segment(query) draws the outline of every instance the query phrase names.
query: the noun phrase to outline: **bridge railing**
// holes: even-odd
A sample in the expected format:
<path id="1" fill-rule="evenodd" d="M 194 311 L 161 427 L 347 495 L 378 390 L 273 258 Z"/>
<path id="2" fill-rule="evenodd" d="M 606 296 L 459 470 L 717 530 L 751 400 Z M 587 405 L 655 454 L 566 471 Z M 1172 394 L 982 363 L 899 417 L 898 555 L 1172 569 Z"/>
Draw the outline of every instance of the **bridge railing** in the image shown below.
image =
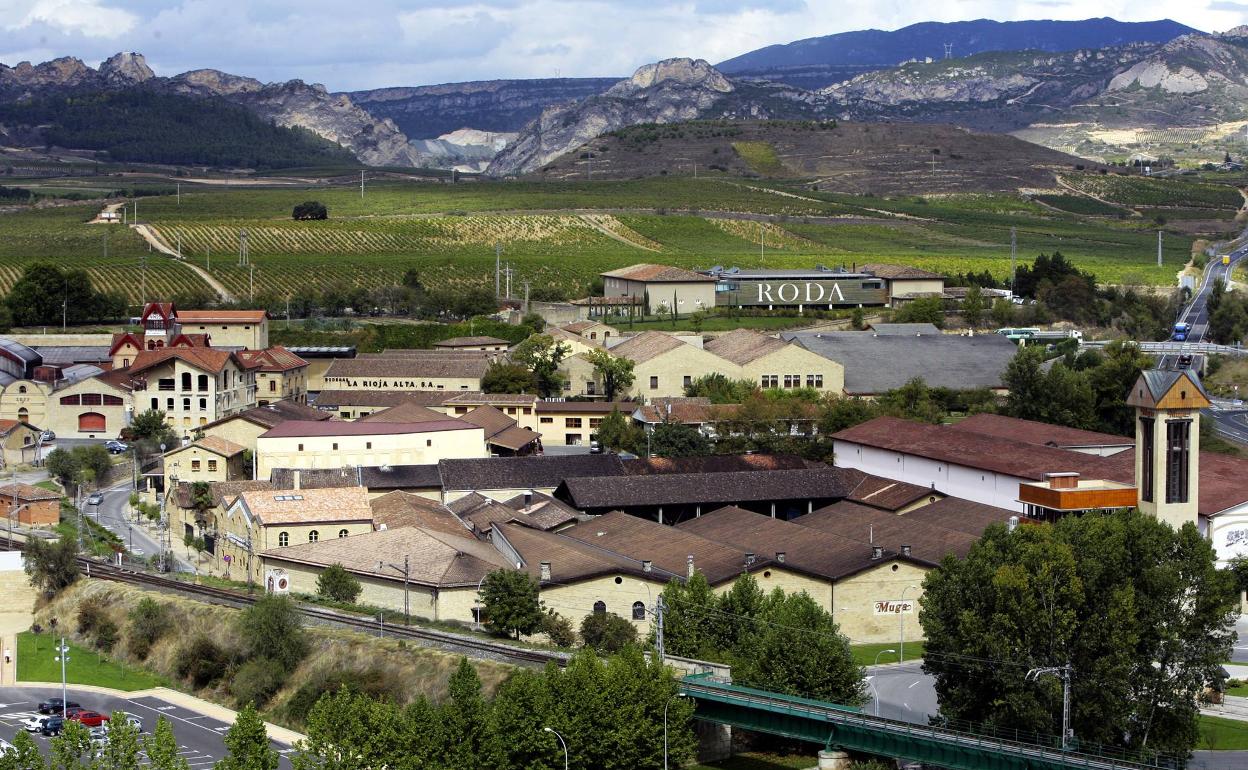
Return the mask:
<path id="1" fill-rule="evenodd" d="M 1099 770 L 1179 770 L 1187 764 L 1183 758 L 1156 753 L 1139 753 L 1097 744 L 1083 744 L 1076 750 L 1061 750 L 1060 737 L 1027 731 L 1007 730 L 966 722 L 951 721 L 938 725 L 922 725 L 865 714 L 859 709 L 730 684 L 702 676 L 682 681 L 682 691 L 696 699 L 699 695 L 722 702 L 740 702 L 764 709 L 884 734 L 1023 757 L 1042 759 L 1061 766 Z"/>
<path id="2" fill-rule="evenodd" d="M 1166 341 L 1158 342 L 1135 342 L 1142 352 L 1149 353 L 1178 354 L 1192 354 L 1248 356 L 1248 348 L 1209 343 Z M 1087 347 L 1098 348 L 1107 346 L 1110 342 L 1105 340 L 1083 341 L 1081 347 Z"/>

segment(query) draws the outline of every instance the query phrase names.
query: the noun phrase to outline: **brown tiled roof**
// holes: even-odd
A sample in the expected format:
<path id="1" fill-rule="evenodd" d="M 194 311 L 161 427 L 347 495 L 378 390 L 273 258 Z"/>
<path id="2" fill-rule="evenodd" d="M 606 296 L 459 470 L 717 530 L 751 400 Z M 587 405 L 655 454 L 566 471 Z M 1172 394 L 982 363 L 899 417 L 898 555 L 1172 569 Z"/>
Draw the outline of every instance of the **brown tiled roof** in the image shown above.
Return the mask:
<path id="1" fill-rule="evenodd" d="M 476 458 L 468 459 L 444 459 L 438 463 L 444 489 L 449 491 L 507 489 L 529 489 L 554 488 L 567 479 L 583 476 L 604 476 L 625 474 L 619 456 L 609 453 L 598 454 Z"/>
<path id="2" fill-rule="evenodd" d="M 327 385 L 333 378 L 346 377 L 400 377 L 418 380 L 422 378 L 461 378 L 478 379 L 484 376 L 490 365 L 489 359 L 483 356 L 461 357 L 453 354 L 445 358 L 429 357 L 396 357 L 372 358 L 361 356 L 354 359 L 333 359 L 325 375 Z"/>
<path id="3" fill-rule="evenodd" d="M 267 372 L 284 372 L 308 366 L 308 362 L 280 345 L 263 350 L 244 350 L 237 353 L 239 358 L 247 368 L 255 368 Z"/>
<path id="4" fill-rule="evenodd" d="M 405 423 L 349 421 L 287 421 L 260 435 L 261 438 L 313 437 L 336 436 L 387 435 L 463 430 L 474 430 L 478 427 L 459 420 L 444 417 L 442 420 L 413 423 Z"/>
<path id="5" fill-rule="evenodd" d="M 490 405 L 533 406 L 539 401 L 536 396 L 529 394 L 489 394 L 477 392 L 456 392 L 454 396 L 446 401 L 445 404 L 464 405 L 479 405 L 486 404 Z"/>
<path id="6" fill-rule="evenodd" d="M 586 338 L 562 328 L 556 327 L 549 327 L 543 332 L 550 336 L 556 341 L 564 341 L 571 342 L 595 348 L 604 348 L 604 343 L 600 340 Z"/>
<path id="7" fill-rule="evenodd" d="M 246 491 L 258 491 L 271 490 L 276 487 L 267 480 L 238 480 L 240 481 L 209 482 L 209 491 L 213 499 L 214 505 L 224 508 L 230 504 L 242 493 Z M 174 501 L 179 508 L 188 509 L 193 507 L 191 501 L 191 482 L 179 481 L 173 495 Z"/>
<path id="8" fill-rule="evenodd" d="M 416 404 L 409 400 L 356 419 L 356 423 L 416 423 L 438 421 L 446 421 L 450 419 L 447 414 Z"/>
<path id="9" fill-rule="evenodd" d="M 1248 476 L 1248 460 L 1224 454 L 1202 451 L 1199 455 L 1199 471 L 1198 510 L 1201 515 L 1212 516 L 1248 501 L 1248 487 L 1244 484 Z M 1124 451 L 1103 459 L 1101 478 L 1134 485 L 1134 451 Z"/>
<path id="10" fill-rule="evenodd" d="M 602 273 L 601 276 L 643 282 L 715 282 L 715 278 L 707 275 L 672 266 L 652 264 L 637 264 L 631 266 Z"/>
<path id="11" fill-rule="evenodd" d="M 881 546 L 891 553 L 899 553 L 903 546 L 910 546 L 912 556 L 935 565 L 947 555 L 965 556 L 979 536 L 964 531 L 934 524 L 931 517 L 924 519 L 914 519 L 908 515 L 899 515 L 862 505 L 843 501 L 836 504 L 793 519 L 793 524 L 861 542 L 869 548 L 870 544 Z"/>
<path id="12" fill-rule="evenodd" d="M 770 471 L 738 471 L 734 472 L 576 478 L 567 479 L 556 492 L 557 496 L 581 510 L 667 505 L 732 505 L 750 501 L 814 499 L 840 499 L 849 494 L 858 481 L 856 472 L 840 468 L 827 467 L 810 469 Z"/>
<path id="13" fill-rule="evenodd" d="M 0 435 L 6 436 L 15 429 L 24 425 L 28 429 L 33 431 L 38 429 L 14 419 L 0 419 Z"/>
<path id="14" fill-rule="evenodd" d="M 661 570 L 677 575 L 687 575 L 687 559 L 692 555 L 695 567 L 713 584 L 732 579 L 746 571 L 746 554 L 748 550 L 713 540 L 692 532 L 616 511 L 591 519 L 564 530 L 560 534 L 638 562 L 648 560 Z M 765 554 L 760 560 L 757 556 L 753 566 L 761 566 L 771 560 Z"/>
<path id="15" fill-rule="evenodd" d="M 913 267 L 883 263 L 870 263 L 859 266 L 860 271 L 880 278 L 893 279 L 942 279 L 943 275 Z"/>
<path id="16" fill-rule="evenodd" d="M 12 500 L 15 496 L 18 501 L 32 502 L 46 500 L 57 500 L 61 497 L 60 493 L 20 482 L 6 484 L 0 487 L 0 499 Z"/>
<path id="17" fill-rule="evenodd" d="M 367 391 L 326 389 L 319 392 L 314 403 L 328 407 L 353 406 L 389 407 L 404 403 L 412 403 L 424 406 L 442 406 L 458 396 L 481 395 L 475 391 Z"/>
<path id="18" fill-rule="evenodd" d="M 717 455 L 681 458 L 630 458 L 623 461 L 625 469 L 630 475 L 685 474 L 775 470 L 792 470 L 816 467 L 826 467 L 819 463 L 808 461 L 796 455 L 770 454 L 748 455 Z"/>
<path id="19" fill-rule="evenodd" d="M 176 319 L 181 323 L 222 323 L 226 324 L 239 323 L 258 323 L 269 317 L 265 310 L 184 310 L 178 309 L 176 313 Z"/>
<path id="20" fill-rule="evenodd" d="M 622 341 L 609 350 L 616 357 L 626 358 L 636 363 L 642 363 L 663 354 L 682 347 L 688 344 L 676 336 L 655 331 L 647 331 Z"/>
<path id="21" fill-rule="evenodd" d="M 715 337 L 704 344 L 705 350 L 739 365 L 744 365 L 765 356 L 788 347 L 790 343 L 785 342 L 775 337 L 770 337 L 753 330 L 739 329 Z"/>
<path id="22" fill-rule="evenodd" d="M 846 537 L 841 533 L 816 531 L 801 525 L 801 517 L 791 522 L 733 507 L 727 507 L 681 523 L 676 528 L 728 545 L 759 557 L 771 558 L 773 568 L 781 565 L 832 580 L 837 580 L 879 563 L 880 559 L 873 559 L 872 545 L 864 540 Z M 887 548 L 888 556 L 897 555 L 897 547 Z"/>
<path id="23" fill-rule="evenodd" d="M 985 435 L 1005 438 L 1029 444 L 1065 448 L 1111 446 L 1134 446 L 1134 437 L 1123 436 L 1079 429 L 988 413 L 979 413 L 950 425 L 954 429 Z"/>
<path id="24" fill-rule="evenodd" d="M 1105 458 L 966 431 L 891 417 L 879 417 L 832 435 L 837 442 L 852 442 L 877 448 L 906 453 L 952 464 L 981 469 L 1033 480 L 1043 480 L 1046 473 L 1074 471 L 1088 478 L 1104 478 Z"/>
<path id="25" fill-rule="evenodd" d="M 894 512 L 921 499 L 935 495 L 939 498 L 944 495 L 922 486 L 866 474 L 863 474 L 863 479 L 848 497 L 848 500 L 884 510 Z"/>
<path id="26" fill-rule="evenodd" d="M 538 524 L 539 528 L 547 529 L 556 527 L 576 521 L 581 516 L 579 512 L 554 497 L 538 492 L 534 492 L 529 497 L 529 505 L 525 505 L 525 495 L 519 495 L 503 502 L 505 505 L 527 516 Z"/>
<path id="27" fill-rule="evenodd" d="M 464 336 L 444 339 L 433 343 L 434 348 L 458 348 L 460 347 L 508 345 L 509 341 L 490 336 Z"/>
<path id="28" fill-rule="evenodd" d="M 611 329 L 615 328 L 601 322 L 593 320 L 582 320 L 562 325 L 561 327 L 554 327 L 571 333 L 580 336 L 584 331 L 601 326 Z"/>
<path id="29" fill-rule="evenodd" d="M 127 391 L 131 391 L 133 387 L 131 382 L 129 369 L 117 369 L 110 370 L 96 376 L 94 379 L 110 387 L 120 390 Z"/>
<path id="30" fill-rule="evenodd" d="M 635 412 L 642 423 L 672 422 L 687 425 L 701 425 L 732 417 L 741 408 L 738 404 L 712 404 L 708 398 L 700 397 L 691 398 L 655 398 L 648 404 L 638 407 Z"/>
<path id="31" fill-rule="evenodd" d="M 127 370 L 132 377 L 172 359 L 178 359 L 201 370 L 214 373 L 220 373 L 231 360 L 238 364 L 238 359 L 230 351 L 208 348 L 165 348 L 157 350 L 143 351 L 137 354 L 133 362 Z"/>
<path id="32" fill-rule="evenodd" d="M 512 426 L 489 438 L 488 442 L 492 445 L 515 451 L 519 451 L 539 441 L 541 437 L 540 434 L 528 428 L 517 426 Z"/>
<path id="33" fill-rule="evenodd" d="M 447 504 L 448 508 L 458 515 L 462 516 L 475 509 L 481 506 L 497 502 L 474 491 L 452 501 Z"/>
<path id="34" fill-rule="evenodd" d="M 1017 512 L 956 497 L 946 497 L 933 503 L 922 506 L 900 516 L 903 520 L 955 530 L 979 537 L 988 526 L 994 523 L 1007 523 L 1010 517 L 1019 515 Z"/>
<path id="35" fill-rule="evenodd" d="M 403 527 L 340 538 L 325 538 L 320 541 L 264 551 L 265 559 L 326 566 L 339 564 L 351 572 L 403 582 L 403 572 L 385 565 L 392 564 L 403 565 L 406 556 L 412 582 L 423 585 L 444 587 L 461 586 L 475 586 L 482 577 L 495 570 L 512 566 L 489 544 L 478 541 L 466 533 L 460 536 L 418 527 Z"/>
<path id="36" fill-rule="evenodd" d="M 361 486 L 336 488 L 287 490 L 252 490 L 240 492 L 239 496 L 248 510 L 265 525 L 350 521 L 372 521 L 372 515 L 367 490 Z"/>
<path id="37" fill-rule="evenodd" d="M 334 415 L 294 401 L 282 400 L 234 414 L 217 420 L 203 427 L 209 428 L 234 419 L 241 419 L 264 428 L 271 428 L 289 420 L 312 421 L 329 421 Z"/>
<path id="38" fill-rule="evenodd" d="M 516 550 L 523 563 L 521 569 L 537 578 L 541 578 L 541 561 L 550 563 L 551 577 L 545 584 L 564 584 L 606 575 L 625 574 L 651 579 L 660 584 L 666 584 L 673 575 L 656 568 L 652 573 L 645 573 L 640 562 L 570 537 L 563 533 L 555 533 L 532 528 L 513 522 L 501 522 L 495 525 L 493 535 Z M 551 606 L 558 612 L 570 614 L 577 611 L 584 613 L 588 608 Z M 614 608 L 608 606 L 608 610 L 623 614 L 628 610 L 624 607 Z"/>
<path id="39" fill-rule="evenodd" d="M 610 414 L 613 410 L 617 410 L 627 417 L 639 406 L 636 402 L 570 401 L 555 402 L 551 401 L 541 401 L 536 404 L 536 410 L 538 414 L 592 413 Z"/>
<path id="40" fill-rule="evenodd" d="M 519 427 L 516 421 L 493 406 L 486 405 L 477 407 L 457 418 L 483 428 L 487 442 L 511 449 L 517 450 L 538 440 L 540 435 L 529 429 Z"/>
<path id="41" fill-rule="evenodd" d="M 207 435 L 185 446 L 173 449 L 166 454 L 171 455 L 188 449 L 197 446 L 222 456 L 228 458 L 246 451 L 246 447 L 217 436 Z"/>
<path id="42" fill-rule="evenodd" d="M 523 508 L 523 497 L 517 498 L 502 504 L 491 500 L 476 505 L 463 514 L 463 518 L 469 521 L 478 535 L 482 535 L 500 523 L 515 522 L 531 528 L 543 530 L 553 530 L 578 520 L 578 513 L 563 506 L 553 499 L 543 495 L 535 495 L 533 505 L 528 508 Z"/>
<path id="43" fill-rule="evenodd" d="M 445 506 L 438 502 L 399 489 L 370 500 L 374 529 L 395 529 L 401 527 L 419 527 L 462 537 L 470 534 L 468 526 Z"/>

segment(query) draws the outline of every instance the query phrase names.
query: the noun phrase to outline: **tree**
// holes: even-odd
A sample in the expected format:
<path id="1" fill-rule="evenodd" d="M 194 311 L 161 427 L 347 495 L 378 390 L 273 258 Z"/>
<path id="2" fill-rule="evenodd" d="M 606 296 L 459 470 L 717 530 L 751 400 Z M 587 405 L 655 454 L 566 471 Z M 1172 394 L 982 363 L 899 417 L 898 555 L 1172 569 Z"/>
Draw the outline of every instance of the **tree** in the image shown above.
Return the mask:
<path id="1" fill-rule="evenodd" d="M 522 634 L 531 634 L 539 628 L 543 620 L 538 581 L 526 572 L 503 568 L 489 573 L 482 584 L 482 602 L 486 626 L 493 632 L 519 639 Z"/>
<path id="2" fill-rule="evenodd" d="M 15 324 L 21 326 L 46 325 L 60 325 L 63 319 L 69 323 L 80 323 L 98 317 L 100 295 L 93 289 L 90 277 L 84 270 L 63 271 L 54 264 L 41 262 L 30 265 L 9 291 L 5 301 Z"/>
<path id="3" fill-rule="evenodd" d="M 0 770 L 46 770 L 47 762 L 40 750 L 38 745 L 27 731 L 21 729 L 13 739 L 13 750 L 0 754 Z"/>
<path id="4" fill-rule="evenodd" d="M 602 382 L 606 401 L 610 402 L 615 400 L 617 394 L 621 392 L 627 393 L 634 383 L 634 362 L 629 359 L 613 355 L 604 348 L 590 350 L 584 357 L 592 365 L 596 378 Z"/>
<path id="5" fill-rule="evenodd" d="M 712 451 L 709 439 L 696 428 L 679 423 L 664 422 L 655 425 L 651 432 L 649 445 L 651 454 L 661 457 L 676 458 L 708 455 Z"/>
<path id="6" fill-rule="evenodd" d="M 894 312 L 892 320 L 896 323 L 930 323 L 942 329 L 945 321 L 944 301 L 939 297 L 924 297 L 907 302 Z"/>
<path id="7" fill-rule="evenodd" d="M 224 742 L 228 752 L 226 757 L 216 763 L 215 770 L 277 770 L 279 759 L 277 752 L 271 748 L 265 727 L 254 706 L 248 704 L 238 713 L 233 724 L 225 734 Z"/>
<path id="8" fill-rule="evenodd" d="M 354 770 L 360 768 L 407 767 L 417 768 L 428 766 L 418 761 L 407 764 L 393 761 L 399 756 L 411 757 L 429 753 L 433 741 L 432 730 L 422 734 L 409 730 L 403 713 L 389 704 L 344 686 L 321 697 L 308 712 L 306 733 L 307 739 L 301 742 L 292 763 L 297 770 Z M 427 708 L 424 698 L 419 701 Z"/>
<path id="9" fill-rule="evenodd" d="M 107 726 L 107 740 L 96 763 L 96 770 L 138 770 L 141 749 L 139 729 L 131 724 L 123 712 L 117 711 L 112 714 Z"/>
<path id="10" fill-rule="evenodd" d="M 48 596 L 53 596 L 76 581 L 80 574 L 77 558 L 77 543 L 72 537 L 62 537 L 55 541 L 49 542 L 41 538 L 29 538 L 23 546 L 24 568 L 30 578 L 31 585 L 41 590 Z"/>
<path id="11" fill-rule="evenodd" d="M 486 742 L 486 716 L 489 710 L 482 696 L 480 678 L 471 663 L 464 656 L 456 670 L 450 677 L 447 685 L 448 697 L 438 710 L 441 724 L 443 761 L 448 768 L 475 768 L 481 766 L 480 761 Z"/>
<path id="12" fill-rule="evenodd" d="M 1003 524 L 991 525 L 964 560 L 949 556 L 925 578 L 920 620 L 927 639 L 924 670 L 935 677 L 943 717 L 1005 727 L 1023 724 L 1054 735 L 1060 732 L 1062 690 L 1055 680 L 1026 681 L 1029 668 L 1068 665 L 1074 669 L 1072 728 L 1081 740 L 1118 746 L 1134 751 L 1161 751 L 1185 756 L 1195 746 L 1198 696 L 1229 655 L 1239 602 L 1232 574 L 1216 569 L 1216 553 L 1192 523 L 1176 530 L 1154 518 L 1130 509 L 1106 515 L 1067 516 L 1052 525 L 1022 526 L 1010 533 Z"/>
<path id="13" fill-rule="evenodd" d="M 536 380 L 538 392 L 545 399 L 562 391 L 563 377 L 558 370 L 559 364 L 571 353 L 571 348 L 567 343 L 561 342 L 556 343 L 552 336 L 544 334 L 536 334 L 529 337 L 518 345 L 513 352 L 512 359 L 528 368 L 533 374 Z"/>
<path id="14" fill-rule="evenodd" d="M 308 653 L 308 643 L 303 630 L 301 616 L 296 605 L 288 596 L 266 595 L 241 613 L 238 618 L 238 630 L 243 642 L 243 647 L 249 657 L 270 659 L 274 661 L 286 672 L 291 672 Z"/>
<path id="15" fill-rule="evenodd" d="M 603 419 L 597 430 L 596 436 L 600 445 L 613 450 L 637 453 L 644 442 L 643 430 L 630 418 L 620 412 L 617 408 L 613 408 L 612 412 Z"/>
<path id="16" fill-rule="evenodd" d="M 82 468 L 76 456 L 72 452 L 57 448 L 48 454 L 44 461 L 45 467 L 49 474 L 58 480 L 63 487 L 70 489 L 79 481 Z"/>
<path id="17" fill-rule="evenodd" d="M 584 645 L 602 653 L 615 653 L 636 642 L 637 633 L 634 624 L 615 613 L 603 612 L 594 612 L 584 617 L 580 625 L 580 635 Z"/>
<path id="18" fill-rule="evenodd" d="M 181 754 L 180 748 L 169 721 L 166 717 L 160 716 L 152 733 L 144 738 L 144 749 L 148 756 L 151 770 L 189 770 L 189 765 L 186 759 Z"/>
<path id="19" fill-rule="evenodd" d="M 295 206 L 292 212 L 292 218 L 295 220 L 326 220 L 328 217 L 328 211 L 325 205 L 316 201 L 308 201 Z"/>
<path id="20" fill-rule="evenodd" d="M 757 391 L 758 387 L 753 381 L 745 379 L 731 379 L 721 373 L 716 372 L 702 376 L 694 380 L 684 388 L 684 395 L 691 398 L 696 397 L 708 398 L 714 404 L 740 404 Z"/>
<path id="21" fill-rule="evenodd" d="M 57 770 L 89 770 L 92 766 L 93 746 L 88 729 L 82 723 L 75 720 L 65 720 L 63 727 L 63 731 L 51 741 L 51 767 Z"/>
<path id="22" fill-rule="evenodd" d="M 153 645 L 170 630 L 172 625 L 167 606 L 150 597 L 144 597 L 129 613 L 130 624 L 128 638 L 128 647 L 130 652 L 141 660 L 146 658 Z"/>
<path id="23" fill-rule="evenodd" d="M 1126 397 L 1131 391 L 1141 372 L 1154 366 L 1153 360 L 1142 352 L 1138 346 L 1115 339 L 1104 349 L 1096 365 L 1088 368 L 1088 380 L 1094 395 L 1095 409 L 1099 430 L 1118 435 L 1135 435 L 1135 409 L 1126 404 Z"/>
<path id="24" fill-rule="evenodd" d="M 978 327 L 982 319 L 985 308 L 985 303 L 982 291 L 978 285 L 973 284 L 967 288 L 966 295 L 961 305 L 961 313 L 964 320 L 972 329 Z"/>
<path id="25" fill-rule="evenodd" d="M 333 564 L 323 570 L 317 578 L 317 591 L 318 595 L 340 602 L 349 603 L 354 603 L 362 590 L 361 582 L 340 564 Z"/>
<path id="26" fill-rule="evenodd" d="M 480 767 L 505 768 L 547 768 L 562 767 L 561 749 L 552 752 L 548 734 L 543 732 L 544 720 L 551 710 L 550 695 L 540 674 L 523 669 L 514 674 L 498 688 L 489 710 L 485 758 Z"/>
<path id="27" fill-rule="evenodd" d="M 1014 304 L 1008 300 L 1003 298 L 996 298 L 992 304 L 991 309 L 991 314 L 993 322 L 1000 328 L 1007 328 L 1014 325 L 1016 318 L 1016 312 Z"/>
<path id="28" fill-rule="evenodd" d="M 702 572 L 696 570 L 684 581 L 673 579 L 663 588 L 662 597 L 666 608 L 664 620 L 664 643 L 667 652 L 678 656 L 709 660 L 721 658 L 726 648 L 716 634 L 715 624 L 719 607 L 719 601 Z"/>
<path id="29" fill-rule="evenodd" d="M 99 484 L 105 482 L 112 465 L 111 456 L 103 446 L 97 445 L 88 445 L 75 447 L 70 451 L 79 468 L 79 475 L 82 482 Z"/>
<path id="30" fill-rule="evenodd" d="M 1073 371 L 1060 363 L 1054 364 L 1047 372 L 1043 370 L 1044 352 L 1041 347 L 1022 347 L 1006 367 L 1003 380 L 1009 391 L 1004 411 L 1008 416 L 1087 429 L 1095 426 L 1095 403 L 1091 387 L 1084 373 Z"/>
<path id="31" fill-rule="evenodd" d="M 526 367 L 519 364 L 497 361 L 490 364 L 482 378 L 482 391 L 486 393 L 518 394 L 525 393 L 535 393 L 538 389 L 536 376 Z"/>

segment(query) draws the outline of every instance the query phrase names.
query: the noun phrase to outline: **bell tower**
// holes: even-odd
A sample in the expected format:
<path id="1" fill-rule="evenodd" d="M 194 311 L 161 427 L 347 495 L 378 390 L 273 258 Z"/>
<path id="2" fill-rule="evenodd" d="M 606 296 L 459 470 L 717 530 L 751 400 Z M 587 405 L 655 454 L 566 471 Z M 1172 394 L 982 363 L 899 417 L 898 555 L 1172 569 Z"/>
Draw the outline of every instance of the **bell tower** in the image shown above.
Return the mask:
<path id="1" fill-rule="evenodd" d="M 1127 399 L 1127 404 L 1136 408 L 1135 478 L 1139 493 L 1139 509 L 1177 528 L 1188 522 L 1198 524 L 1200 409 L 1210 406 L 1210 400 L 1198 380 L 1188 371 L 1148 370 L 1142 372 Z"/>

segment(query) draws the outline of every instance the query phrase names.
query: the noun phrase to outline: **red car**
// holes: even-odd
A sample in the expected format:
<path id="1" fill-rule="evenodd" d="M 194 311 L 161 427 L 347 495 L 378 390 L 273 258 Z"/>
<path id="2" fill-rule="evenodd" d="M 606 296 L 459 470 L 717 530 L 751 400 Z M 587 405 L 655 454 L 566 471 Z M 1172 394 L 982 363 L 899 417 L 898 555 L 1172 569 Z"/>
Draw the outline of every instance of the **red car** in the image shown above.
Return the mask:
<path id="1" fill-rule="evenodd" d="M 95 711 L 84 710 L 77 713 L 71 714 L 68 718 L 79 722 L 88 727 L 97 727 L 110 720 L 110 717 Z"/>

